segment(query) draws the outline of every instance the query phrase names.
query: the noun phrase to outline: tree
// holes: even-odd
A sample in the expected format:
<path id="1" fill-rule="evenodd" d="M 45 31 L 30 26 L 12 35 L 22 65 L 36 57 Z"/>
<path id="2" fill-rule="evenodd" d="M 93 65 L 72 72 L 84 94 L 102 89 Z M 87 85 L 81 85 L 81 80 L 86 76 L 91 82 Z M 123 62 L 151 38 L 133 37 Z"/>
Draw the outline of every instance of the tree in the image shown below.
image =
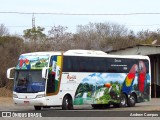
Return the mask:
<path id="1" fill-rule="evenodd" d="M 23 36 L 24 38 L 29 40 L 30 41 L 35 43 L 39 43 L 47 38 L 46 37 L 46 36 L 43 32 L 45 29 L 39 26 L 31 29 L 28 29 L 24 30 L 24 35 Z"/>
<path id="2" fill-rule="evenodd" d="M 8 29 L 2 24 L 0 26 L 0 38 L 1 36 L 5 36 L 9 35 Z"/>
<path id="3" fill-rule="evenodd" d="M 54 26 L 47 32 L 49 33 L 47 41 L 48 41 L 48 45 L 51 47 L 48 47 L 52 50 L 56 50 L 57 52 L 57 50 L 64 51 L 70 49 L 72 49 L 74 45 L 73 39 L 71 38 L 73 38 L 72 35 L 73 37 L 72 33 L 67 32 L 68 27 L 62 26 L 58 25 L 60 26 Z"/>
<path id="4" fill-rule="evenodd" d="M 140 44 L 152 44 L 154 40 L 155 41 L 156 39 L 156 43 L 154 44 L 160 44 L 160 30 L 154 31 L 144 30 L 146 31 L 141 31 L 137 33 L 137 43 Z"/>
<path id="5" fill-rule="evenodd" d="M 31 48 L 34 48 L 34 50 L 32 49 L 33 51 L 37 51 L 38 50 L 43 49 L 43 46 L 46 39 L 46 35 L 47 34 L 43 33 L 45 29 L 39 26 L 31 29 L 27 29 L 23 31 L 24 33 L 23 37 L 25 38 L 25 42 L 27 42 L 30 44 L 28 45 L 32 47 Z"/>
<path id="6" fill-rule="evenodd" d="M 22 53 L 23 45 L 23 40 L 21 38 L 13 36 L 2 36 L 4 37 L 0 37 L 0 52 L 1 56 L 0 67 L 1 65 L 0 70 L 0 75 L 1 73 L 0 78 L 1 76 L 0 81 L 0 87 L 4 87 L 6 85 L 11 83 L 6 81 L 8 81 L 6 77 L 6 73 L 7 69 L 11 67 L 16 66 L 18 59 L 19 55 Z"/>
<path id="7" fill-rule="evenodd" d="M 77 46 L 78 48 L 87 49 L 92 49 L 101 50 L 108 51 L 106 50 L 116 49 L 120 47 L 124 47 L 127 46 L 126 41 L 129 38 L 127 37 L 128 33 L 128 29 L 123 25 L 116 24 L 112 23 L 90 23 L 88 24 L 83 26 L 81 25 L 77 26 L 77 32 L 75 36 L 74 34 L 74 39 L 75 39 L 79 46 Z M 125 41 L 123 41 L 124 39 Z"/>

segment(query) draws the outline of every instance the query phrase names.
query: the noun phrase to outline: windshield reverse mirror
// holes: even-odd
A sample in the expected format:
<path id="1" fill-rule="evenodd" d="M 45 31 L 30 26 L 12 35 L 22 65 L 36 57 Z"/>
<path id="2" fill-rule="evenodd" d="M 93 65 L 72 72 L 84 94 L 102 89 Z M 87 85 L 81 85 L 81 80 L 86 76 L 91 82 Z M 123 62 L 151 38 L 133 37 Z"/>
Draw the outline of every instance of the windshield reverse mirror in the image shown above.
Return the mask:
<path id="1" fill-rule="evenodd" d="M 10 79 L 14 79 L 14 77 L 11 77 L 11 75 L 14 76 L 14 73 L 13 73 L 15 69 L 15 67 L 11 67 L 13 68 L 9 68 L 7 71 L 7 78 Z"/>
<path id="2" fill-rule="evenodd" d="M 46 79 L 48 70 L 48 67 L 44 67 L 42 70 L 42 78 L 45 79 Z"/>

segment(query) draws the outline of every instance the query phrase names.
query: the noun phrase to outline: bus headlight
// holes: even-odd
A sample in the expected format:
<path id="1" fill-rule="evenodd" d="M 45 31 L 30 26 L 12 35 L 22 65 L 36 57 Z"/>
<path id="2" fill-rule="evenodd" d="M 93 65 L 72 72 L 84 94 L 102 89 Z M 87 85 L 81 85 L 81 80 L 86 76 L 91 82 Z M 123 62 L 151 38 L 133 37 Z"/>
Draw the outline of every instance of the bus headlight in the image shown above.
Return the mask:
<path id="1" fill-rule="evenodd" d="M 13 98 L 17 98 L 19 97 L 15 94 L 13 94 Z"/>
<path id="2" fill-rule="evenodd" d="M 40 98 L 44 97 L 44 94 L 40 94 L 36 96 L 36 98 Z"/>

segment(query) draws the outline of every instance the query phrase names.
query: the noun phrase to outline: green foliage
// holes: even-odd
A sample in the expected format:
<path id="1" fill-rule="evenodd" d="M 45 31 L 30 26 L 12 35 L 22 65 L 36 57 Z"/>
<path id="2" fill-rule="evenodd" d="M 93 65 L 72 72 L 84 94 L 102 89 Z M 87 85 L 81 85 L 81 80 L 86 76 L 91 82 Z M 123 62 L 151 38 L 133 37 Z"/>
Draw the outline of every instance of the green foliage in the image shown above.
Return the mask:
<path id="1" fill-rule="evenodd" d="M 39 26 L 31 29 L 28 29 L 24 30 L 24 34 L 23 37 L 30 40 L 30 41 L 35 42 L 39 40 L 39 41 L 43 41 L 42 40 L 46 39 L 46 35 L 43 33 L 44 31 L 46 29 Z"/>
<path id="2" fill-rule="evenodd" d="M 110 95 L 110 92 L 108 88 L 105 88 L 103 96 L 101 96 L 101 97 L 96 99 L 96 100 L 98 104 L 108 104 L 108 102 L 112 101 L 113 102 L 117 102 L 118 100 L 119 99 L 112 99 Z M 111 89 L 117 94 L 117 98 L 118 98 L 118 94 L 120 96 L 122 84 L 121 86 L 120 83 L 116 82 L 112 82 L 112 88 Z M 118 90 L 117 88 L 118 86 Z"/>
<path id="3" fill-rule="evenodd" d="M 93 92 L 88 92 L 87 95 L 87 97 L 91 97 L 92 93 Z"/>
<path id="4" fill-rule="evenodd" d="M 91 84 L 86 83 L 82 84 L 84 83 L 80 83 L 77 89 L 76 94 L 81 93 L 88 92 L 87 96 L 91 96 L 91 92 L 94 86 Z"/>
<path id="5" fill-rule="evenodd" d="M 91 98 L 93 97 L 97 99 L 95 99 L 97 104 L 109 104 L 107 103 L 111 101 L 118 102 L 118 99 L 114 99 L 111 98 L 110 94 L 110 90 L 107 88 L 103 86 L 100 86 L 95 89 L 94 90 L 95 86 L 94 85 L 86 83 L 80 83 L 78 87 L 75 96 L 76 94 L 76 100 L 78 103 L 79 98 L 82 98 L 83 94 L 87 92 L 87 98 Z M 121 91 L 122 86 L 118 81 L 114 82 L 111 81 L 110 83 L 112 83 L 112 87 L 111 90 L 113 91 L 117 94 L 117 98 L 118 98 L 119 95 L 120 97 Z M 99 92 L 103 92 L 104 90 L 104 94 L 101 96 L 99 96 Z"/>

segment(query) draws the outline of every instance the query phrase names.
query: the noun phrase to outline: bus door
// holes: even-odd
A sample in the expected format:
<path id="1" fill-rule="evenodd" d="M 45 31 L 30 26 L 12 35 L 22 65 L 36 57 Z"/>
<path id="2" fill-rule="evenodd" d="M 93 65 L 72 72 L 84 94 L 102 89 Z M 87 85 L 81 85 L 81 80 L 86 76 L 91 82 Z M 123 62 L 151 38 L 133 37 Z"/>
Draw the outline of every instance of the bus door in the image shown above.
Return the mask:
<path id="1" fill-rule="evenodd" d="M 50 95 L 54 95 L 58 94 L 60 85 L 61 69 L 62 56 L 52 56 L 50 62 L 48 77 L 47 84 L 47 93 L 48 97 Z"/>

